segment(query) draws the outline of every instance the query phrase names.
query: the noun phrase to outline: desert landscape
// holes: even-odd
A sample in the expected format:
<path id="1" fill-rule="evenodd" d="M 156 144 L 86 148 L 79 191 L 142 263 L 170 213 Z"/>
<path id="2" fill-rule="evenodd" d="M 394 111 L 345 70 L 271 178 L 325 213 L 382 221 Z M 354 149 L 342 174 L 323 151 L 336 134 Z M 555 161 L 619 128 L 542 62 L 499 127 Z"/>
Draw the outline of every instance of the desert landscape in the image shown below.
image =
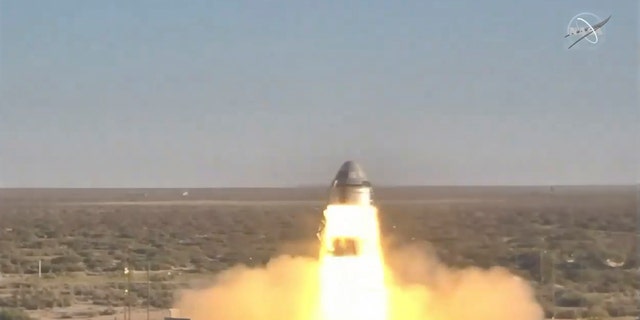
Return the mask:
<path id="1" fill-rule="evenodd" d="M 209 286 L 217 273 L 240 264 L 257 268 L 282 255 L 314 258 L 318 251 L 316 233 L 326 197 L 326 188 L 174 189 L 0 189 L 0 307 L 7 313 L 22 314 L 37 319 L 123 319 L 128 307 L 133 319 L 147 319 L 147 307 L 152 320 L 168 316 L 181 290 Z M 631 186 L 589 187 L 380 187 L 375 189 L 385 250 L 391 253 L 398 244 L 414 243 L 435 254 L 442 262 L 452 268 L 478 267 L 485 269 L 500 266 L 530 282 L 547 318 L 570 318 L 589 317 L 602 319 L 637 316 L 640 287 L 638 260 L 638 190 Z M 125 276 L 125 267 L 132 272 Z"/>

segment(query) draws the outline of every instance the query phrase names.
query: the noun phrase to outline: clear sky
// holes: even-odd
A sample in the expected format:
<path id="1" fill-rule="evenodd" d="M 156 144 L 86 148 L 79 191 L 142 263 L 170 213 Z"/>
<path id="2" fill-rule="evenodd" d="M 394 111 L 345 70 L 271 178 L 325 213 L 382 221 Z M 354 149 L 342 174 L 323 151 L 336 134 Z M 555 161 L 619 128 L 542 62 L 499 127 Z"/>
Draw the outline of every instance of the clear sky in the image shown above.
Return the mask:
<path id="1" fill-rule="evenodd" d="M 520 1 L 395 1 L 46 1 L 0 0 L 1 54 L 0 59 L 0 187 L 204 187 L 279 186 L 328 183 L 344 160 L 360 161 L 374 184 L 456 185 L 637 183 L 640 170 L 640 116 L 638 88 L 640 41 L 638 0 Z M 584 42 L 567 51 L 570 41 L 563 38 L 569 19 L 585 10 L 603 17 L 613 14 L 596 47 Z"/>

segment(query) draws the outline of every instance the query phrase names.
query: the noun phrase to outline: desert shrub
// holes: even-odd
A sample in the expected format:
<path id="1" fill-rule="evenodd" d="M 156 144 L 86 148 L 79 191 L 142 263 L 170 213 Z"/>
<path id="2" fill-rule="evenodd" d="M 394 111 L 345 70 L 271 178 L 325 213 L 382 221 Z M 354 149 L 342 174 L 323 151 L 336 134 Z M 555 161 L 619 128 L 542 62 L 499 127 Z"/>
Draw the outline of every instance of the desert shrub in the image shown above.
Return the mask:
<path id="1" fill-rule="evenodd" d="M 599 271 L 591 269 L 582 269 L 578 267 L 571 267 L 571 268 L 564 269 L 562 273 L 565 278 L 571 281 L 581 283 L 587 283 L 592 281 L 598 278 Z"/>
<path id="2" fill-rule="evenodd" d="M 573 309 L 563 309 L 561 310 L 556 310 L 554 315 L 556 319 L 575 319 L 579 312 Z"/>
<path id="3" fill-rule="evenodd" d="M 638 313 L 637 306 L 629 305 L 625 305 L 617 303 L 608 303 L 606 309 L 608 313 L 611 317 L 616 317 L 633 316 L 638 315 Z"/>
<path id="4" fill-rule="evenodd" d="M 606 319 L 610 316 L 607 310 L 601 305 L 594 305 L 584 312 L 583 313 L 583 317 L 584 317 L 592 319 Z"/>
<path id="5" fill-rule="evenodd" d="M 0 308 L 10 308 L 17 307 L 18 305 L 19 296 L 17 291 L 12 291 L 10 296 L 8 296 L 0 298 Z"/>
<path id="6" fill-rule="evenodd" d="M 85 258 L 83 261 L 88 270 L 95 271 L 105 271 L 110 268 L 113 268 L 113 258 L 105 255 L 101 255 L 99 256 L 93 256 Z"/>
<path id="7" fill-rule="evenodd" d="M 550 319 L 555 316 L 555 314 L 553 308 L 549 307 L 543 307 L 544 317 L 546 319 Z"/>
<path id="8" fill-rule="evenodd" d="M 50 271 L 55 273 L 66 272 L 75 272 L 84 271 L 85 267 L 82 262 L 84 260 L 78 255 L 74 253 L 72 254 L 66 255 L 58 257 L 51 259 L 50 264 L 50 270 L 44 269 L 43 267 L 43 272 L 48 272 Z"/>
<path id="9" fill-rule="evenodd" d="M 59 298 L 58 306 L 61 307 L 67 307 L 71 306 L 73 302 L 73 298 L 69 295 L 64 295 Z"/>
<path id="10" fill-rule="evenodd" d="M 594 279 L 592 283 L 591 281 L 588 285 L 589 289 L 590 292 L 603 293 L 609 293 L 617 290 L 616 287 L 616 283 L 613 283 L 605 280 L 601 277 L 602 278 Z"/>
<path id="11" fill-rule="evenodd" d="M 169 291 L 155 291 L 157 292 L 152 292 L 149 303 L 152 306 L 156 308 L 170 308 L 173 302 L 173 294 Z"/>
<path id="12" fill-rule="evenodd" d="M 174 277 L 164 272 L 160 272 L 162 273 L 158 273 L 152 274 L 150 275 L 149 280 L 152 282 L 159 282 L 168 281 L 172 279 Z"/>
<path id="13" fill-rule="evenodd" d="M 637 250 L 633 249 L 627 256 L 626 261 L 624 268 L 627 269 L 634 269 L 638 267 L 638 257 Z"/>
<path id="14" fill-rule="evenodd" d="M 99 315 L 99 312 L 92 310 L 88 310 L 84 311 L 75 312 L 73 317 L 91 318 L 95 317 Z"/>
<path id="15" fill-rule="evenodd" d="M 116 314 L 116 310 L 113 308 L 109 307 L 109 308 L 102 310 L 99 314 L 103 316 L 109 315 L 113 315 Z"/>
<path id="16" fill-rule="evenodd" d="M 67 307 L 71 305 L 71 300 L 67 295 L 67 297 L 59 295 L 58 293 L 47 290 L 39 290 L 29 289 L 31 290 L 26 290 L 12 297 L 5 298 L 5 304 L 12 306 L 21 306 L 28 310 L 32 310 L 45 308 L 62 307 Z"/>
<path id="17" fill-rule="evenodd" d="M 27 310 L 37 310 L 39 306 L 38 305 L 39 301 L 38 301 L 35 299 L 30 298 L 30 296 L 26 296 L 27 299 L 22 299 L 20 306 Z"/>
<path id="18" fill-rule="evenodd" d="M 95 286 L 89 285 L 74 285 L 73 287 L 73 291 L 75 295 L 86 296 L 91 296 L 94 292 L 96 290 Z"/>
<path id="19" fill-rule="evenodd" d="M 0 320 L 31 320 L 32 318 L 25 312 L 23 310 L 11 308 L 4 308 L 0 309 Z"/>
<path id="20" fill-rule="evenodd" d="M 579 307 L 585 304 L 586 300 L 581 294 L 575 291 L 571 290 L 567 290 L 560 293 L 556 299 L 557 305 L 563 307 Z"/>

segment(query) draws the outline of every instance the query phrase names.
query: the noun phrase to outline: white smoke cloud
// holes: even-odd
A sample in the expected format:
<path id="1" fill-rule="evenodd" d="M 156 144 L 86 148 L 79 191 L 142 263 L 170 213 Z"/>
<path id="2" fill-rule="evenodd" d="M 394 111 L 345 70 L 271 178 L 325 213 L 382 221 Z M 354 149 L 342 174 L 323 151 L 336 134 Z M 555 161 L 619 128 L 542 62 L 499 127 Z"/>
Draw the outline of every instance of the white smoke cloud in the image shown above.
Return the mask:
<path id="1" fill-rule="evenodd" d="M 477 268 L 449 269 L 423 247 L 405 246 L 386 253 L 385 257 L 393 283 L 389 285 L 390 320 L 428 319 L 433 320 L 538 320 L 543 318 L 543 311 L 535 300 L 532 290 L 527 282 L 510 274 L 507 269 L 497 268 L 486 270 Z M 296 258 L 281 256 L 271 261 L 266 267 L 251 269 L 240 265 L 220 274 L 211 289 L 184 291 L 176 305 L 183 316 L 198 320 L 280 320 L 284 319 L 301 320 L 314 319 L 318 294 L 317 284 L 319 265 L 317 261 L 309 258 Z"/>

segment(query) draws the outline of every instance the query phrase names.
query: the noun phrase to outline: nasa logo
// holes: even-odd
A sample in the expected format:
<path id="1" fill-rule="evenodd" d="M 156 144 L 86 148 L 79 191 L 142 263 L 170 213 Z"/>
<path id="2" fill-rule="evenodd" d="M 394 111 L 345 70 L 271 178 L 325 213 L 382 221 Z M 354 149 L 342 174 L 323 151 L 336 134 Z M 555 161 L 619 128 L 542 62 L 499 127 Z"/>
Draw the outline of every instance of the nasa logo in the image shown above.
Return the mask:
<path id="1" fill-rule="evenodd" d="M 602 26 L 607 23 L 611 16 L 603 20 L 596 14 L 589 12 L 582 12 L 571 18 L 567 26 L 565 38 L 575 35 L 581 36 L 569 46 L 569 49 L 575 45 L 583 39 L 594 45 L 599 42 L 599 38 L 603 33 Z"/>

